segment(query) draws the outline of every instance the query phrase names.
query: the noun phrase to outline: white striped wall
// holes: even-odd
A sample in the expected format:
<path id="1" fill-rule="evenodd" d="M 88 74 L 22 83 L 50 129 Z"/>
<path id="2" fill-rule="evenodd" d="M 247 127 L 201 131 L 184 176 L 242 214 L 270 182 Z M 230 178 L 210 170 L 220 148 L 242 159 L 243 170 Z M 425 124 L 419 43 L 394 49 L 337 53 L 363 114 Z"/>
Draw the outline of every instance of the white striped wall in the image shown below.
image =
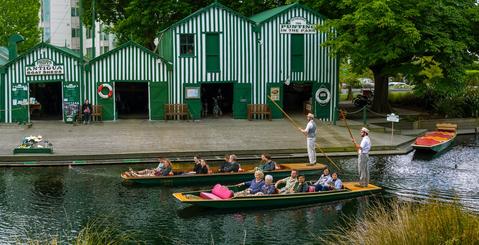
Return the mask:
<path id="1" fill-rule="evenodd" d="M 305 34 L 304 68 L 304 72 L 291 72 L 290 56 L 290 34 L 281 34 L 279 31 L 280 24 L 288 23 L 291 18 L 296 17 L 302 17 L 312 24 L 322 24 L 324 20 L 319 16 L 303 8 L 295 7 L 285 12 L 264 23 L 261 27 L 261 44 L 259 50 L 259 79 L 257 90 L 254 94 L 256 99 L 255 103 L 266 103 L 267 93 L 266 89 L 268 83 L 282 83 L 289 78 L 291 82 L 298 81 L 316 82 L 322 84 L 331 84 L 331 110 L 330 121 L 333 117 L 333 108 L 336 104 L 337 100 L 336 96 L 338 79 L 337 74 L 338 60 L 331 57 L 329 48 L 321 46 L 327 39 L 326 34 L 322 33 L 312 34 Z"/>
<path id="2" fill-rule="evenodd" d="M 24 84 L 28 87 L 28 82 L 58 81 L 79 82 L 79 77 L 80 71 L 79 60 L 67 55 L 61 51 L 50 47 L 46 45 L 42 45 L 23 56 L 14 62 L 5 66 L 6 71 L 5 76 L 5 113 L 5 120 L 8 124 L 12 122 L 12 87 L 19 84 Z M 33 64 L 37 59 L 46 58 L 53 60 L 57 64 L 64 64 L 64 75 L 31 76 L 25 76 L 25 67 Z"/>
<path id="3" fill-rule="evenodd" d="M 223 8 L 217 6 L 213 6 L 206 11 L 198 15 L 192 17 L 185 22 L 180 24 L 172 29 L 173 43 L 173 65 L 174 69 L 169 97 L 170 103 L 182 103 L 184 95 L 183 88 L 185 84 L 194 84 L 204 82 L 223 82 L 256 83 L 255 69 L 256 63 L 255 55 L 256 51 L 256 35 L 253 31 L 253 23 Z M 219 33 L 220 43 L 220 72 L 206 72 L 205 63 L 205 33 L 214 32 Z M 180 45 L 179 47 L 180 34 L 195 34 L 195 44 L 194 57 L 180 57 Z"/>
<path id="4" fill-rule="evenodd" d="M 130 43 L 106 53 L 89 63 L 90 67 L 86 74 L 85 91 L 87 91 L 85 95 L 83 95 L 82 100 L 86 98 L 90 99 L 93 104 L 97 104 L 97 91 L 98 83 L 107 83 L 113 86 L 113 82 L 122 81 L 164 82 L 168 82 L 167 67 L 158 56 L 144 50 L 135 44 Z"/>

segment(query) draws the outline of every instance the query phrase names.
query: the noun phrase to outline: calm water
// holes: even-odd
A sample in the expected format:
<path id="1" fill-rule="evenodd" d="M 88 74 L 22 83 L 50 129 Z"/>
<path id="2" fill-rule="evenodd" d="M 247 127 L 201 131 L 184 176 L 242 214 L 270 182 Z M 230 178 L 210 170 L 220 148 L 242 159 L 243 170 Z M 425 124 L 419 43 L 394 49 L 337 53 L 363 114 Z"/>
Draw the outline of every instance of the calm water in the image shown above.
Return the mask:
<path id="1" fill-rule="evenodd" d="M 432 161 L 419 160 L 415 159 L 413 153 L 401 156 L 373 157 L 371 174 L 373 182 L 385 187 L 386 192 L 378 197 L 366 197 L 332 203 L 282 209 L 222 211 L 189 207 L 174 200 L 171 194 L 175 192 L 202 188 L 171 188 L 155 187 L 141 188 L 122 185 L 118 174 L 128 166 L 90 166 L 69 168 L 63 167 L 39 168 L 0 168 L 0 243 L 14 243 L 26 238 L 37 239 L 47 239 L 54 235 L 59 236 L 61 240 L 68 241 L 90 220 L 103 220 L 124 231 L 132 231 L 137 239 L 157 244 L 203 244 L 207 243 L 224 244 L 242 244 L 244 240 L 248 244 L 309 244 L 314 242 L 318 234 L 335 227 L 347 218 L 361 216 L 370 204 L 375 203 L 379 199 L 389 201 L 396 198 L 407 201 L 423 201 L 432 196 L 443 201 L 450 201 L 457 199 L 468 209 L 479 212 L 479 148 L 470 146 L 458 146 Z M 356 158 L 336 160 L 344 167 L 343 180 L 356 179 Z"/>

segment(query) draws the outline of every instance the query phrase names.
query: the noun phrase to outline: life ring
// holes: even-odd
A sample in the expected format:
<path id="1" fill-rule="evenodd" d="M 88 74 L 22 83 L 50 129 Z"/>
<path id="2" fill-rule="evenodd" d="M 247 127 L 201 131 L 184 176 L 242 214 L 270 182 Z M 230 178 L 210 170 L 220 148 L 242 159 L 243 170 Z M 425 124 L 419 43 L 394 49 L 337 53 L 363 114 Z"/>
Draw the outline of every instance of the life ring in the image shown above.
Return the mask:
<path id="1" fill-rule="evenodd" d="M 323 88 L 320 88 L 316 91 L 315 96 L 316 100 L 319 104 L 323 105 L 327 104 L 330 100 L 331 99 L 331 95 L 330 91 L 326 88 L 322 87 Z"/>
<path id="2" fill-rule="evenodd" d="M 113 90 L 111 85 L 106 83 L 102 83 L 104 84 L 100 84 L 97 90 L 98 95 L 99 95 L 101 98 L 106 99 L 110 98 L 113 94 Z M 107 88 L 109 90 L 108 94 L 105 94 L 101 91 L 103 91 L 103 88 Z"/>

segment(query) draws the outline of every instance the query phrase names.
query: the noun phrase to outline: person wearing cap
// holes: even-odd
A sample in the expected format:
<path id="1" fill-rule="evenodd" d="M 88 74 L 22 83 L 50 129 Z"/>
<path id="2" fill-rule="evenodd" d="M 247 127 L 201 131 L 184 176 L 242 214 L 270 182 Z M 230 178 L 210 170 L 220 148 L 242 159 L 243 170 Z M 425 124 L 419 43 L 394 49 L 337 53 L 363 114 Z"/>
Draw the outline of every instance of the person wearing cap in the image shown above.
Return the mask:
<path id="1" fill-rule="evenodd" d="M 317 129 L 316 125 L 314 121 L 314 116 L 312 113 L 308 113 L 307 116 L 308 123 L 305 129 L 299 128 L 305 135 L 307 138 L 307 149 L 309 160 L 309 164 L 307 165 L 312 165 L 316 164 L 316 152 L 315 148 L 316 140 L 316 129 Z"/>
<path id="2" fill-rule="evenodd" d="M 360 132 L 362 139 L 360 144 L 356 144 L 356 147 L 358 151 L 358 164 L 359 182 L 359 186 L 362 187 L 367 187 L 369 183 L 369 171 L 368 166 L 369 156 L 369 152 L 371 148 L 371 142 L 369 136 L 369 131 L 367 128 L 363 127 Z"/>

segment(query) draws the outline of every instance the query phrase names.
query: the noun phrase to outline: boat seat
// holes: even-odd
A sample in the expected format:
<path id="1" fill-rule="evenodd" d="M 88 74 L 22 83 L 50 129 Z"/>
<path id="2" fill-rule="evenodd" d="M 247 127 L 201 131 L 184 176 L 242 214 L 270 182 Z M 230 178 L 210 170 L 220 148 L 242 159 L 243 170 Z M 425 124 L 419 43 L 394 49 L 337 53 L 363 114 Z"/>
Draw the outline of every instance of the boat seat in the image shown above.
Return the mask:
<path id="1" fill-rule="evenodd" d="M 221 184 L 217 184 L 212 188 L 211 193 L 218 197 L 222 199 L 229 199 L 233 197 L 234 195 L 233 191 L 229 190 L 228 187 L 224 186 L 221 185 Z"/>

